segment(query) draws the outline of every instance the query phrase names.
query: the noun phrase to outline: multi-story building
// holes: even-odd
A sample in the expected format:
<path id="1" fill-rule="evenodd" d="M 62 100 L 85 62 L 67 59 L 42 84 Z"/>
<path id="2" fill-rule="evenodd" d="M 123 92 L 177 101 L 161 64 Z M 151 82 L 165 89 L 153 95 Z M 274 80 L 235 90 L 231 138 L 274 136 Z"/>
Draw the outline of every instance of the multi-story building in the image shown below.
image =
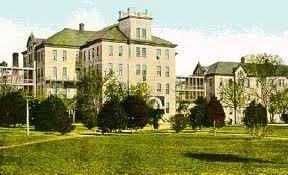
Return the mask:
<path id="1" fill-rule="evenodd" d="M 193 75 L 196 72 L 204 72 L 199 76 L 204 79 L 204 84 L 205 94 L 208 99 L 213 96 L 217 97 L 222 103 L 226 117 L 226 122 L 232 123 L 241 124 L 244 114 L 244 110 L 247 105 L 253 100 L 260 102 L 259 95 L 261 93 L 261 89 L 257 81 L 257 78 L 249 73 L 247 71 L 246 65 L 250 63 L 245 63 L 245 59 L 242 59 L 241 62 L 217 62 L 207 67 L 203 67 L 198 63 L 195 69 Z M 240 77 L 244 77 L 245 100 L 243 108 L 238 108 L 236 112 L 233 107 L 224 103 L 222 99 L 221 94 L 222 88 L 228 84 L 229 82 L 238 81 Z M 267 78 L 267 82 L 272 82 L 279 88 L 287 87 L 288 81 L 288 76 L 287 71 L 282 71 L 282 73 L 277 75 L 273 75 Z M 189 96 L 181 96 L 182 98 L 177 97 L 177 105 L 181 101 L 190 100 Z M 185 77 L 185 86 L 187 83 L 189 88 L 189 83 L 194 75 L 192 76 Z M 274 117 L 274 122 L 280 122 L 280 116 L 279 114 Z M 176 87 L 176 94 L 180 94 L 184 91 Z M 190 88 L 188 92 L 193 92 L 193 88 Z M 182 77 L 177 78 L 178 81 L 184 78 Z M 196 99 L 192 98 L 191 103 Z M 193 95 L 190 96 L 194 97 Z M 180 85 L 181 88 L 181 82 Z"/>
<path id="2" fill-rule="evenodd" d="M 191 104 L 199 97 L 203 97 L 206 96 L 206 88 L 204 76 L 207 70 L 207 67 L 202 67 L 199 62 L 194 70 L 192 75 L 188 76 L 177 76 L 176 79 L 176 101 L 178 102 L 182 101 L 187 102 Z M 175 103 L 178 104 L 180 103 Z M 176 107 L 178 106 L 177 104 Z"/>
<path id="3" fill-rule="evenodd" d="M 30 66 L 34 60 L 36 63 L 37 87 L 37 94 L 63 94 L 71 97 L 75 96 L 77 92 L 75 84 L 78 80 L 79 76 L 79 70 L 88 71 L 92 69 L 96 69 L 104 75 L 111 70 L 115 73 L 120 80 L 130 85 L 135 85 L 138 83 L 145 83 L 149 87 L 151 96 L 150 100 L 156 102 L 159 108 L 165 109 L 166 116 L 175 115 L 175 84 L 176 80 L 175 67 L 175 49 L 176 45 L 170 42 L 153 35 L 151 31 L 152 18 L 148 11 L 142 12 L 136 12 L 133 8 L 128 8 L 127 12 L 119 11 L 118 23 L 107 27 L 99 31 L 84 31 L 84 24 L 79 24 L 79 30 L 75 30 L 66 28 L 46 39 L 36 39 L 32 33 L 28 39 L 27 46 L 27 50 L 23 52 L 24 60 L 25 65 Z M 82 65 L 81 69 L 78 65 Z M 26 76 L 30 76 L 28 72 Z"/>

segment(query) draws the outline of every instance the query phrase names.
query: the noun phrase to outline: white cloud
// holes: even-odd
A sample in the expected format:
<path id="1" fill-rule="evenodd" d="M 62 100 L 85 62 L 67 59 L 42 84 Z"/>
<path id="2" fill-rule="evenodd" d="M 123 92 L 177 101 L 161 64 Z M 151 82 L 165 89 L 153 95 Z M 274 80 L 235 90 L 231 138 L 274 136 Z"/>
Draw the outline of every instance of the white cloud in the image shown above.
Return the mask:
<path id="1" fill-rule="evenodd" d="M 102 11 L 97 8 L 96 2 L 87 0 L 82 3 L 87 5 L 87 7 L 81 8 L 80 8 L 73 13 L 71 18 L 68 21 L 66 25 L 66 27 L 73 28 L 77 28 L 80 23 L 84 23 L 85 25 L 85 30 L 93 30 L 91 31 L 99 30 L 103 28 L 107 25 L 103 17 Z"/>
<path id="2" fill-rule="evenodd" d="M 176 71 L 178 75 L 186 75 L 191 74 L 196 65 L 198 61 L 203 65 L 209 65 L 217 61 L 240 61 L 241 56 L 253 53 L 255 54 L 260 53 L 266 53 L 277 54 L 282 57 L 287 64 L 288 58 L 288 31 L 284 31 L 282 34 L 276 35 L 271 35 L 264 33 L 261 29 L 242 30 L 241 32 L 221 31 L 210 33 L 205 32 L 192 29 L 190 30 L 181 29 L 173 28 L 154 28 L 154 32 L 160 36 L 172 41 L 179 45 L 176 49 L 178 53 L 176 57 Z"/>
<path id="3" fill-rule="evenodd" d="M 30 35 L 32 31 L 36 37 L 45 38 L 54 32 L 56 32 L 52 29 L 48 28 L 41 28 L 38 26 L 30 26 L 26 24 L 16 22 L 8 19 L 2 18 L 0 18 L 0 26 L 1 30 L 0 35 L 1 40 L 0 41 L 0 62 L 4 60 L 5 61 L 9 63 L 11 63 L 12 53 L 15 52 L 19 52 L 19 54 L 26 49 L 26 43 L 29 35 Z M 20 54 L 20 62 L 22 57 Z"/>

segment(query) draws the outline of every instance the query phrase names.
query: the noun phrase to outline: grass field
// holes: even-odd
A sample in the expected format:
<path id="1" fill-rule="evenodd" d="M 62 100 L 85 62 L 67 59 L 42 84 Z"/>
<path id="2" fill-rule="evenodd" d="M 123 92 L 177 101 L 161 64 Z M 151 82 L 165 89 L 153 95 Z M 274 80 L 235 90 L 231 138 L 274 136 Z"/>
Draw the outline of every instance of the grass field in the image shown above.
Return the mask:
<path id="1" fill-rule="evenodd" d="M 253 139 L 247 135 L 230 135 L 224 133 L 245 133 L 244 128 L 234 127 L 228 127 L 221 129 L 221 133 L 216 136 L 205 132 L 205 130 L 195 134 L 188 131 L 179 134 L 164 132 L 161 133 L 139 132 L 132 134 L 116 134 L 108 136 L 91 136 L 46 142 L 0 150 L 0 174 L 108 174 L 288 174 L 288 139 L 275 139 L 279 136 L 285 136 L 285 131 L 288 132 L 288 128 L 283 126 L 279 127 L 273 126 L 271 129 L 272 134 L 275 138 L 257 139 Z M 17 133 L 21 131 L 15 131 L 10 129 L 5 132 Z M 277 130 L 281 131 L 278 136 Z M 46 134 L 37 133 L 41 136 Z M 51 137 L 58 137 L 54 135 Z"/>

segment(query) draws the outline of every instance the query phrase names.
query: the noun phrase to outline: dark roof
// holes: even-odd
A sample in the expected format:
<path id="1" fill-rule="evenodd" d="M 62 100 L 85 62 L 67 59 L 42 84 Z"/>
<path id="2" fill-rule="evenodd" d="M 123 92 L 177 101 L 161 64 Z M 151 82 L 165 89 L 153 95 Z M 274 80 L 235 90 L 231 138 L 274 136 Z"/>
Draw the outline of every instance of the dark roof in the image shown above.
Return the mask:
<path id="1" fill-rule="evenodd" d="M 234 73 L 234 68 L 237 68 L 240 64 L 241 63 L 233 62 L 217 62 L 213 64 L 208 67 L 208 71 L 207 71 L 206 75 L 233 75 Z"/>
<path id="2" fill-rule="evenodd" d="M 66 28 L 65 27 L 62 31 L 58 32 L 50 37 L 46 40 L 45 44 L 50 45 L 57 45 L 66 46 L 79 47 L 85 44 L 88 39 L 96 32 L 92 31 L 82 31 Z"/>
<path id="3" fill-rule="evenodd" d="M 154 36 L 152 36 L 152 40 L 132 40 L 127 37 L 124 33 L 120 31 L 118 23 L 113 25 L 109 26 L 98 31 L 82 31 L 66 28 L 65 29 L 53 35 L 46 40 L 42 39 L 40 40 L 39 38 L 39 43 L 47 45 L 53 45 L 71 47 L 78 47 L 85 46 L 98 41 L 101 40 L 109 40 L 119 42 L 129 43 L 129 42 L 133 43 L 142 44 L 155 45 L 171 47 L 175 47 L 178 45 L 173 44 L 173 43 L 158 37 Z"/>
<path id="4" fill-rule="evenodd" d="M 128 41 L 128 38 L 119 30 L 118 25 L 112 25 L 95 32 L 93 34 L 87 41 L 88 43 L 96 40 L 103 39 L 112 40 L 116 40 L 126 42 Z"/>

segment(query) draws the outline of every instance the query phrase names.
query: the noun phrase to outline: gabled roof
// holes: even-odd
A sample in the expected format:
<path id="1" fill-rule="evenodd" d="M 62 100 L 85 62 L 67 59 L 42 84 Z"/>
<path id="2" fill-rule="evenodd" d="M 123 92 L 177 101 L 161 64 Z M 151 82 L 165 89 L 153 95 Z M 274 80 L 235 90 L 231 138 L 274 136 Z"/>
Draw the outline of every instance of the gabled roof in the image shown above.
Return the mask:
<path id="1" fill-rule="evenodd" d="M 198 70 L 200 70 L 200 74 L 198 75 L 203 76 L 207 73 L 208 70 L 208 67 L 204 66 L 201 65 L 200 62 L 198 62 L 193 72 L 193 75 L 196 75 Z"/>
<path id="2" fill-rule="evenodd" d="M 82 31 L 66 28 L 65 27 L 62 31 L 58 32 L 50 37 L 46 40 L 45 44 L 50 45 L 57 45 L 66 46 L 79 47 L 85 44 L 88 39 L 96 32 L 92 31 Z"/>
<path id="3" fill-rule="evenodd" d="M 93 33 L 93 34 L 87 41 L 88 43 L 96 40 L 103 39 L 112 40 L 116 40 L 124 42 L 127 42 L 128 40 L 128 38 L 119 30 L 118 25 L 118 24 L 110 26 L 109 26 Z"/>
<path id="4" fill-rule="evenodd" d="M 226 75 L 233 76 L 234 74 L 234 68 L 237 68 L 240 64 L 241 63 L 233 62 L 217 62 L 213 64 L 208 67 L 208 71 L 207 71 L 206 75 Z"/>

